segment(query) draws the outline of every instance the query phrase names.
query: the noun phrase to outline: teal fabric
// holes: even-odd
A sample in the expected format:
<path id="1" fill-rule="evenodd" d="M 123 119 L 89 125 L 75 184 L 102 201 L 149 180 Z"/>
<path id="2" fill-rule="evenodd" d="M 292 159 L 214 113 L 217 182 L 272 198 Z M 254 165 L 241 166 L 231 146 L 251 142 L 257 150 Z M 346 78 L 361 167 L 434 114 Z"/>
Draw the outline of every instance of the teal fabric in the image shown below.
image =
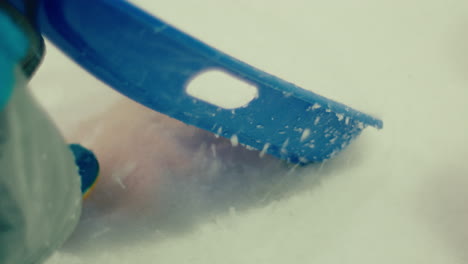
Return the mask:
<path id="1" fill-rule="evenodd" d="M 0 11 L 0 110 L 3 109 L 11 95 L 15 82 L 14 75 L 15 67 L 26 54 L 28 49 L 28 41 L 21 29 L 17 27 L 10 17 L 4 13 Z"/>

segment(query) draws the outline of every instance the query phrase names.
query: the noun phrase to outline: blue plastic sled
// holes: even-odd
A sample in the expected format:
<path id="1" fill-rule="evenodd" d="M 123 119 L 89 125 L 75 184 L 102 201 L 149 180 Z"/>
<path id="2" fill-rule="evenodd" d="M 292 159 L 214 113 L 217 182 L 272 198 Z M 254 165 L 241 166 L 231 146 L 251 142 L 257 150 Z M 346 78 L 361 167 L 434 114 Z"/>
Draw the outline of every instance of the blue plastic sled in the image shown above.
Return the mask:
<path id="1" fill-rule="evenodd" d="M 184 122 L 226 137 L 293 163 L 305 163 L 322 161 L 331 158 L 350 143 L 367 126 L 382 128 L 382 121 L 289 83 L 229 56 L 203 43 L 124 1 L 117 0 L 43 0 L 39 1 L 36 21 L 40 31 L 85 69 L 124 95 L 148 107 Z M 258 88 L 258 96 L 246 106 L 233 110 L 222 108 L 191 96 L 186 91 L 187 83 L 195 76 L 208 69 L 218 69 L 253 85 Z M 10 0 L 22 9 L 21 0 Z"/>

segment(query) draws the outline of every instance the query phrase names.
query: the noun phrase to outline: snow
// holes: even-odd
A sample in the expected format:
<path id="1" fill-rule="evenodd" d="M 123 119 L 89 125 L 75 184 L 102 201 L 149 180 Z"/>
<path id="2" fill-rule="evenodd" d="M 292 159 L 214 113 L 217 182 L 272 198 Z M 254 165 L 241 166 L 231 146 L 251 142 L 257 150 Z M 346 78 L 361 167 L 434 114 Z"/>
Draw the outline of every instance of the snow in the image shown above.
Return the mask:
<path id="1" fill-rule="evenodd" d="M 117 231 L 121 227 L 114 218 L 91 218 L 86 224 L 94 234 L 77 234 L 86 242 L 77 246 L 71 241 L 49 259 L 46 264 L 117 263 L 378 263 L 468 263 L 468 249 L 468 137 L 467 128 L 468 64 L 467 47 L 468 3 L 460 0 L 330 1 L 285 1 L 247 0 L 159 1 L 139 0 L 134 2 L 224 51 L 295 84 L 384 119 L 384 129 L 380 131 L 369 128 L 343 152 L 328 162 L 283 171 L 275 168 L 249 166 L 248 176 L 264 175 L 260 181 L 238 178 L 238 186 L 233 176 L 216 187 L 230 194 L 212 197 L 200 189 L 184 188 L 183 183 L 168 188 L 169 197 L 178 210 L 166 212 L 169 224 L 160 225 L 152 223 L 150 218 L 134 224 L 129 217 L 124 224 L 133 228 Z M 75 129 L 77 121 L 103 111 L 119 97 L 64 58 L 50 46 L 46 61 L 32 83 L 38 97 L 64 131 Z M 179 199 L 178 195 L 194 199 Z"/>
<path id="2" fill-rule="evenodd" d="M 342 114 L 336 114 L 337 117 L 339 121 L 343 120 L 344 119 L 344 115 Z"/>
<path id="3" fill-rule="evenodd" d="M 239 144 L 237 135 L 233 135 L 230 139 L 232 146 L 235 147 L 239 145 L 237 144 Z"/>
<path id="4" fill-rule="evenodd" d="M 263 147 L 259 154 L 259 155 L 262 159 L 266 153 L 266 152 L 270 146 L 270 145 L 269 143 L 265 143 Z"/>
<path id="5" fill-rule="evenodd" d="M 300 140 L 302 142 L 307 139 L 310 135 L 310 131 L 311 132 L 309 128 L 308 128 L 304 129 L 304 130 L 302 134 Z"/>
<path id="6" fill-rule="evenodd" d="M 320 117 L 318 116 L 317 116 L 314 121 L 314 125 L 317 125 L 320 121 Z"/>

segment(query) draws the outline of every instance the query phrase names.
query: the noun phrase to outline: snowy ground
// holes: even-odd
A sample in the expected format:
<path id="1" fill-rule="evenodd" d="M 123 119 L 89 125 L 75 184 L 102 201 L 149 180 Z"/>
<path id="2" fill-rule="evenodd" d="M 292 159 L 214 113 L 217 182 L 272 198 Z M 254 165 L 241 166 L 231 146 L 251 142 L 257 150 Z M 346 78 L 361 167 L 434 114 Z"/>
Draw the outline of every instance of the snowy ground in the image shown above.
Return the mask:
<path id="1" fill-rule="evenodd" d="M 221 168 L 207 173 L 199 163 L 187 182 L 180 171 L 175 180 L 163 181 L 165 186 L 159 187 L 158 206 L 136 216 L 124 210 L 117 214 L 92 210 L 93 204 L 86 204 L 83 220 L 75 235 L 47 264 L 68 263 L 400 263 L 468 263 L 468 161 L 468 124 L 466 98 L 468 94 L 468 2 L 459 0 L 329 1 L 204 0 L 200 1 L 135 1 L 135 3 L 226 52 L 289 81 L 384 119 L 384 129 L 379 131 L 369 128 L 345 151 L 331 161 L 297 170 L 292 170 L 270 160 L 255 165 L 237 157 L 221 160 Z M 87 75 L 50 46 L 44 65 L 31 84 L 41 100 L 68 137 L 96 115 L 106 113 L 113 103 L 122 100 L 102 84 Z M 129 138 L 119 139 L 118 134 L 109 141 L 131 148 L 133 143 Z M 171 149 L 159 148 L 154 142 L 145 152 L 172 153 Z M 132 123 L 141 133 L 149 130 L 147 121 Z M 140 137 L 136 129 L 127 133 Z M 135 109 L 129 102 L 122 102 L 124 106 Z M 101 148 L 104 154 L 109 144 Z M 200 183 L 208 174 L 210 179 Z M 129 194 L 121 190 L 119 196 Z M 136 113 L 146 112 L 136 108 Z"/>

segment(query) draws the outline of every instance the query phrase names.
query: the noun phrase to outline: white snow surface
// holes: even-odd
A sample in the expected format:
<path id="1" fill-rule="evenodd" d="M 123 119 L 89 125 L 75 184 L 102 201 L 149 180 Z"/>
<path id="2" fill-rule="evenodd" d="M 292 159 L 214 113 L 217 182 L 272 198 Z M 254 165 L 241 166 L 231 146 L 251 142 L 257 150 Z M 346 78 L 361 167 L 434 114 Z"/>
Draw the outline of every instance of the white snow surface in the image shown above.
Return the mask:
<path id="1" fill-rule="evenodd" d="M 290 1 L 260 0 L 181 0 L 161 1 L 139 0 L 134 3 L 208 43 L 259 68 L 318 93 L 384 119 L 384 129 L 379 131 L 369 128 L 346 150 L 327 162 L 293 170 L 288 173 L 268 173 L 272 180 L 242 181 L 233 187 L 232 194 L 218 203 L 210 202 L 210 196 L 197 189 L 192 197 L 204 196 L 184 208 L 184 199 L 173 204 L 181 209 L 175 213 L 168 213 L 169 224 L 153 224 L 150 217 L 129 231 L 120 233 L 111 218 L 92 218 L 92 235 L 81 235 L 81 246 L 68 243 L 48 260 L 46 264 L 116 263 L 209 263 L 334 263 L 426 263 L 468 263 L 468 104 L 468 2 L 460 0 L 383 0 Z M 45 61 L 31 85 L 40 100 L 62 129 L 72 129 L 80 124 L 76 122 L 104 110 L 120 96 L 80 69 L 49 45 Z M 258 175 L 265 172 L 253 167 L 246 174 Z M 176 186 L 170 188 L 169 192 L 183 192 Z M 126 219 L 125 225 L 132 226 L 131 219 Z M 253 190 L 246 196 L 244 189 Z"/>

